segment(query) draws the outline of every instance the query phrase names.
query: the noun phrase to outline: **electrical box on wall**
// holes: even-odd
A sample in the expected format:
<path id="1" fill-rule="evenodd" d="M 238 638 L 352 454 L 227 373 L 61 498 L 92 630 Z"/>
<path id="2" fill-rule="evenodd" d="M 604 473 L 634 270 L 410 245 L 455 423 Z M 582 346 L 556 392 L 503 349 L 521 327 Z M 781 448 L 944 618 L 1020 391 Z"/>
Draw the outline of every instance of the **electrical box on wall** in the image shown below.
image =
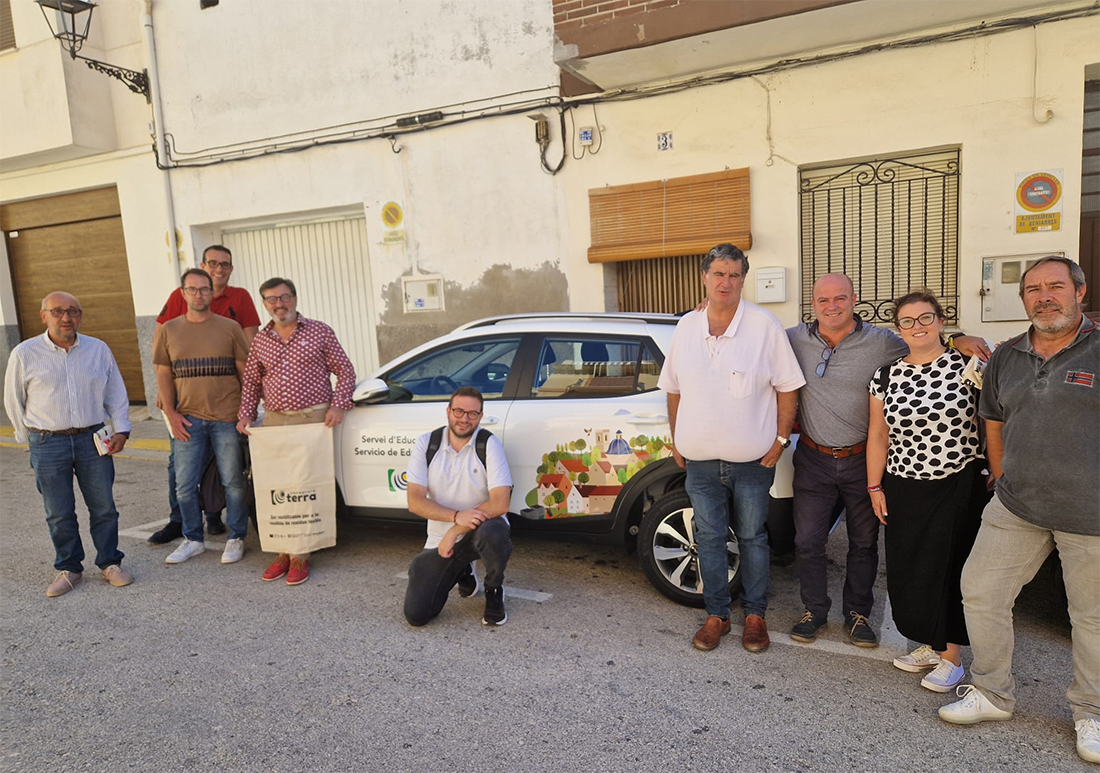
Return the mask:
<path id="1" fill-rule="evenodd" d="M 1043 257 L 1054 255 L 1064 257 L 1064 252 L 1045 252 L 1037 253 L 983 258 L 982 269 L 982 317 L 982 322 L 1018 321 L 1028 319 L 1019 295 L 1019 284 L 1022 274 L 1033 264 Z"/>
<path id="2" fill-rule="evenodd" d="M 402 287 L 405 300 L 405 312 L 432 311 L 444 310 L 443 285 L 443 280 L 440 275 L 426 276 L 402 277 Z"/>
<path id="3" fill-rule="evenodd" d="M 760 304 L 771 303 L 782 303 L 786 301 L 785 282 L 785 269 L 781 267 L 766 267 L 756 269 L 756 303 Z"/>

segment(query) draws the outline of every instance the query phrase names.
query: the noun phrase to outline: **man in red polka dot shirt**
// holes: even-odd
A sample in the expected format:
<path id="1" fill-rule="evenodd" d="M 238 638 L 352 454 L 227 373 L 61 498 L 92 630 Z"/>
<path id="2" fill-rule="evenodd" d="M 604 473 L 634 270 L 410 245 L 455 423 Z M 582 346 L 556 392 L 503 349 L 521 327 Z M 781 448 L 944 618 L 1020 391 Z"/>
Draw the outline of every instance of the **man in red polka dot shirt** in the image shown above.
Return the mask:
<path id="1" fill-rule="evenodd" d="M 342 423 L 346 411 L 353 407 L 351 400 L 356 378 L 354 368 L 330 327 L 322 322 L 306 318 L 298 313 L 296 288 L 292 280 L 276 277 L 264 282 L 259 289 L 262 300 L 273 319 L 254 337 L 244 372 L 241 403 L 238 415 L 237 430 L 246 435 L 256 416 L 261 394 L 264 402 L 266 427 L 324 422 L 329 428 Z M 295 555 L 279 554 L 263 575 L 264 581 L 274 581 L 286 576 L 288 585 L 296 585 L 306 581 L 309 575 L 308 554 Z M 331 383 L 331 375 L 337 376 L 335 390 Z"/>

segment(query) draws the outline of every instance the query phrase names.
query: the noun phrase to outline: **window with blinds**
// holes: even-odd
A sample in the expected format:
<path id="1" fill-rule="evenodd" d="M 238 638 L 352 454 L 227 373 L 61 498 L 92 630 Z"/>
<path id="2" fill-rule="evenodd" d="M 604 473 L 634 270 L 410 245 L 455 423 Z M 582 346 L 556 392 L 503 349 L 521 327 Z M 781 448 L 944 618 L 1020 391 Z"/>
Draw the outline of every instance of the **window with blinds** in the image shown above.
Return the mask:
<path id="1" fill-rule="evenodd" d="M 749 169 L 739 169 L 713 173 L 589 190 L 591 239 L 588 257 L 590 263 L 615 262 L 701 254 L 720 243 L 729 242 L 746 251 L 751 247 Z"/>
<path id="2" fill-rule="evenodd" d="M 16 41 L 12 21 L 10 4 L 10 0 L 0 0 L 0 51 L 16 48 Z"/>
<path id="3" fill-rule="evenodd" d="M 619 262 L 617 266 L 618 311 L 641 313 L 679 313 L 692 309 L 702 301 L 705 295 L 701 272 L 701 265 L 704 254 Z"/>
<path id="4" fill-rule="evenodd" d="M 801 309 L 803 321 L 813 320 L 811 297 L 813 281 L 826 273 L 844 273 L 852 279 L 859 298 L 857 313 L 870 323 L 888 322 L 893 299 L 915 288 L 930 288 L 938 297 L 952 323 L 958 320 L 958 263 L 959 149 L 948 149 L 887 158 L 879 158 L 800 170 L 801 261 Z"/>

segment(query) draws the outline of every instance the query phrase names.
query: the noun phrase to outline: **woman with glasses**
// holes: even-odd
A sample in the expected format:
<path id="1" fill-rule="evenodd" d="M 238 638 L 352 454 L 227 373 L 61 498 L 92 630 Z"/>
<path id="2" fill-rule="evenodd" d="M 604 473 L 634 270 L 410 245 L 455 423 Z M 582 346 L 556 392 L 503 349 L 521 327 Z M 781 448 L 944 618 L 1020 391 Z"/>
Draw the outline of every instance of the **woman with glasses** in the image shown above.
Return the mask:
<path id="1" fill-rule="evenodd" d="M 933 294 L 927 291 L 914 291 L 896 300 L 892 319 L 910 354 L 878 370 L 870 384 L 870 423 L 866 454 L 868 490 L 875 514 L 886 527 L 887 586 L 896 627 L 905 637 L 923 644 L 910 654 L 894 659 L 894 666 L 908 672 L 928 671 L 920 685 L 935 692 L 948 692 L 963 679 L 960 648 L 968 644 L 959 579 L 980 525 L 982 510 L 989 498 L 984 460 L 981 456 L 976 389 L 961 378 L 967 359 L 941 339 L 946 314 Z"/>

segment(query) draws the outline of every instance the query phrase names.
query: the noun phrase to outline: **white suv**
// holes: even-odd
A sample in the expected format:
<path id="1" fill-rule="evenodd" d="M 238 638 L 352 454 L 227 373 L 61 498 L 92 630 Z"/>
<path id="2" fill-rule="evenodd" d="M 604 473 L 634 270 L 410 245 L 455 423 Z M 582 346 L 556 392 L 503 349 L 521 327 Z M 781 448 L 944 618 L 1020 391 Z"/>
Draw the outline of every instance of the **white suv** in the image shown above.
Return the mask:
<path id="1" fill-rule="evenodd" d="M 647 576 L 659 591 L 679 603 L 702 606 L 702 586 L 698 573 L 692 511 L 684 489 L 684 474 L 671 457 L 666 396 L 656 386 L 678 317 L 671 315 L 585 314 L 506 315 L 472 322 L 396 358 L 357 386 L 353 399 L 357 406 L 337 430 L 336 472 L 342 515 L 377 520 L 420 520 L 406 511 L 406 468 L 415 439 L 446 423 L 445 404 L 458 386 L 475 386 L 485 395 L 483 426 L 499 436 L 505 448 L 514 485 L 510 509 L 513 532 L 542 532 L 563 539 L 613 542 L 637 550 Z M 780 462 L 772 491 L 773 529 L 789 533 L 792 470 L 789 449 Z M 731 587 L 739 584 L 739 558 L 732 530 L 729 536 Z M 716 432 L 737 431 L 729 427 L 715 427 Z"/>

